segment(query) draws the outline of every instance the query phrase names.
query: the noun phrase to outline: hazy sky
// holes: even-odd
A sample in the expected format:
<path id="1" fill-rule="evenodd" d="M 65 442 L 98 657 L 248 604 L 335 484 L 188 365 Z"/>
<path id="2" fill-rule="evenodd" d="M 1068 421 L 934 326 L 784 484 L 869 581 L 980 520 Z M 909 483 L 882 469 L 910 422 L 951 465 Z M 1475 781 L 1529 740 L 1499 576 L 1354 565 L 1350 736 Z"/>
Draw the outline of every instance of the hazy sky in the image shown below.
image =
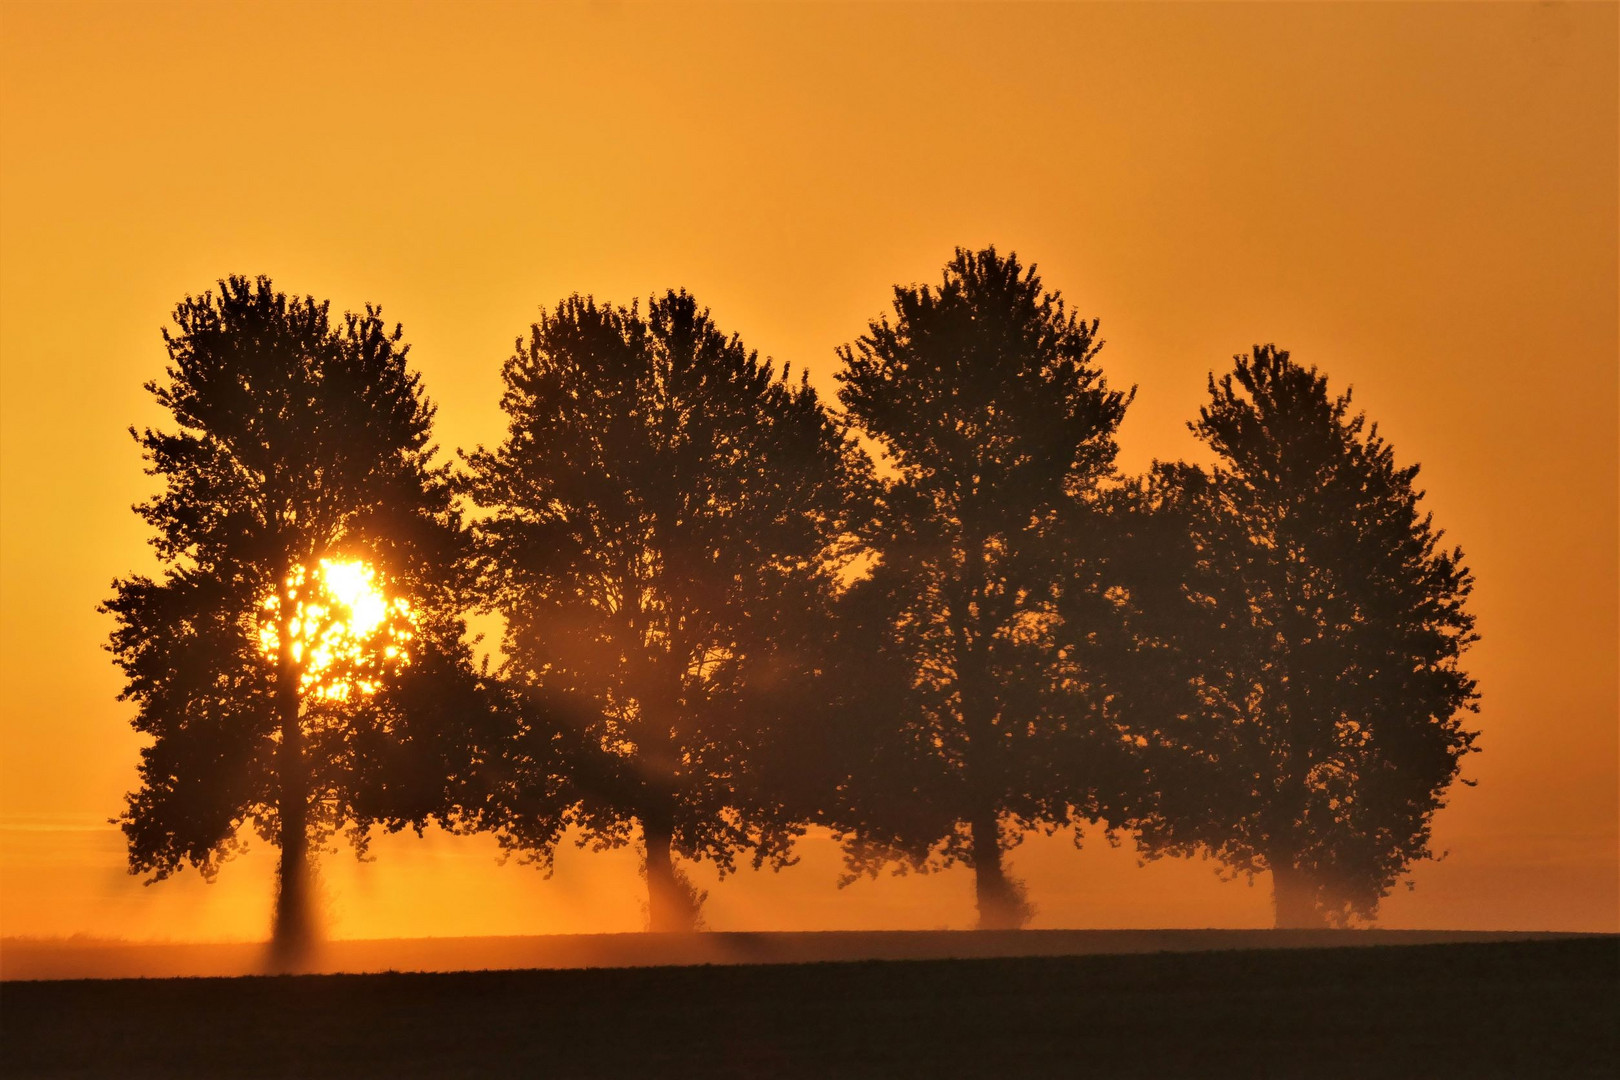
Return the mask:
<path id="1" fill-rule="evenodd" d="M 0 41 L 0 933 L 251 939 L 268 932 L 272 853 L 261 843 L 207 887 L 192 873 L 146 889 L 125 874 L 116 815 L 139 751 L 95 608 L 116 576 L 153 567 L 132 504 L 149 490 L 126 426 L 161 421 L 140 388 L 165 362 L 159 331 L 176 301 L 229 273 L 270 273 L 281 287 L 403 320 L 449 448 L 499 439 L 498 367 L 538 309 L 576 290 L 619 301 L 685 285 L 748 343 L 832 386 L 833 352 L 886 307 L 892 283 L 934 279 L 956 245 L 1014 248 L 1081 312 L 1101 318 L 1108 378 L 1140 389 L 1120 435 L 1124 468 L 1196 452 L 1184 425 L 1201 401 L 1206 373 L 1258 342 L 1277 342 L 1354 392 L 1405 461 L 1421 461 L 1428 507 L 1476 571 L 1482 739 L 1435 833 L 1448 855 L 1385 903 L 1386 926 L 1620 929 L 1617 474 L 1620 25 L 1615 4 L 798 6 L 6 3 Z M 635 929 L 645 894 L 632 855 L 565 852 L 552 879 L 495 860 L 487 840 L 400 837 L 378 845 L 376 863 L 326 857 L 327 903 L 340 937 Z M 1013 852 L 1043 926 L 1267 925 L 1269 889 L 1218 880 L 1209 862 L 1138 863 L 1098 838 L 1077 854 L 1063 834 Z M 714 929 L 970 926 L 974 917 L 968 872 L 835 887 L 837 853 L 822 839 L 790 871 L 711 882 L 707 919 Z"/>

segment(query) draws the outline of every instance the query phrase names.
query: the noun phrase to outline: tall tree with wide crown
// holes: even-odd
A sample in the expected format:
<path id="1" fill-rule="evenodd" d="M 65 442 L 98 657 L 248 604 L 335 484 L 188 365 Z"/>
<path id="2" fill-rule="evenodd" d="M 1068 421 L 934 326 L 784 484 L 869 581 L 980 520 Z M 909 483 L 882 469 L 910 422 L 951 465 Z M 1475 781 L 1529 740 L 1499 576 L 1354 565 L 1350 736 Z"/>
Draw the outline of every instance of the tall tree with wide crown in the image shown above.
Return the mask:
<path id="1" fill-rule="evenodd" d="M 135 704 L 134 727 L 152 740 L 141 752 L 140 781 L 119 821 L 128 840 L 131 871 L 163 879 L 189 863 L 210 879 L 243 842 L 245 826 L 280 848 L 273 940 L 280 960 L 297 962 L 314 934 L 309 890 L 312 852 L 342 827 L 362 850 L 373 823 L 395 828 L 451 816 L 471 778 L 472 743 L 493 714 L 467 661 L 455 572 L 461 535 L 445 472 L 432 464 L 431 407 L 407 361 L 408 347 L 375 308 L 332 320 L 327 303 L 280 293 L 267 278 L 232 277 L 175 309 L 165 377 L 146 384 L 174 426 L 133 432 L 159 491 L 135 509 L 151 526 L 160 575 L 121 578 L 103 609 L 116 619 L 109 647 L 127 680 L 122 698 Z"/>
<path id="2" fill-rule="evenodd" d="M 564 703 L 574 719 L 573 820 L 597 846 L 643 845 L 650 929 L 679 932 L 698 925 L 701 898 L 673 859 L 711 860 L 725 874 L 746 851 L 757 865 L 782 865 L 803 825 L 767 777 L 791 719 L 814 722 L 793 691 L 821 675 L 819 653 L 804 634 L 837 584 L 839 566 L 847 554 L 846 496 L 864 473 L 864 460 L 803 377 L 796 382 L 719 329 L 689 294 L 672 291 L 641 307 L 617 307 L 574 295 L 544 314 L 504 367 L 507 438 L 498 448 L 469 454 L 466 488 L 479 508 L 484 603 L 505 618 L 503 674 L 517 695 Z M 545 861 L 560 836 L 549 819 L 526 813 L 527 756 L 518 753 L 507 794 L 514 808 L 498 831 L 504 843 Z"/>
<path id="3" fill-rule="evenodd" d="M 1088 812 L 1094 801 L 1085 762 L 1063 770 L 1062 784 L 1052 773 L 1053 756 L 1068 755 L 1098 718 L 1082 672 L 1073 671 L 1057 602 L 1067 583 L 1085 580 L 1071 563 L 1082 546 L 1071 542 L 1078 520 L 1114 471 L 1115 435 L 1133 393 L 1110 389 L 1097 365 L 1097 322 L 1081 320 L 1018 259 L 991 249 L 956 252 L 937 286 L 895 287 L 893 313 L 871 323 L 865 336 L 841 350 L 840 398 L 854 424 L 877 444 L 887 473 L 867 535 L 874 567 L 843 602 L 850 705 L 845 720 L 866 727 L 866 751 L 852 755 L 837 815 L 852 873 L 873 872 L 886 863 L 929 868 L 964 862 L 974 869 L 980 927 L 1021 927 L 1031 911 L 1003 856 L 1032 827 L 1052 827 Z"/>
<path id="4" fill-rule="evenodd" d="M 1350 393 L 1332 396 L 1325 376 L 1269 344 L 1237 357 L 1233 372 L 1209 382 L 1210 399 L 1190 428 L 1215 454 L 1214 466 L 1160 465 L 1138 486 L 1134 529 L 1119 564 L 1137 663 L 1124 677 L 1141 770 L 1132 818 L 1149 853 L 1210 853 L 1238 872 L 1271 874 L 1277 926 L 1305 927 L 1373 918 L 1384 895 L 1429 848 L 1431 824 L 1475 739 L 1465 720 L 1477 707 L 1477 688 L 1460 663 L 1476 636 L 1467 602 L 1474 582 L 1459 548 L 1448 548 L 1421 504 L 1417 465 L 1400 465 L 1376 426 L 1351 409 Z"/>

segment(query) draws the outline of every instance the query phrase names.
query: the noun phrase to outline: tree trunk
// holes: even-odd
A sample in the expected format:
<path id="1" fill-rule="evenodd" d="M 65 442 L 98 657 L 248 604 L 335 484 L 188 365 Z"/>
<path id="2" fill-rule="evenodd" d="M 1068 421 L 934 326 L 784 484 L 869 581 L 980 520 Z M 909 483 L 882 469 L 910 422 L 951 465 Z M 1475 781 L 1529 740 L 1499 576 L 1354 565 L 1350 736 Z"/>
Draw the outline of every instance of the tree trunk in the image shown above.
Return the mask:
<path id="1" fill-rule="evenodd" d="M 1021 929 L 1027 917 L 1027 911 L 1020 891 L 1004 870 L 997 817 L 993 811 L 977 814 L 971 824 L 971 831 L 977 907 L 979 914 L 979 930 Z"/>
<path id="2" fill-rule="evenodd" d="M 1312 929 L 1325 927 L 1326 923 L 1317 905 L 1314 883 L 1307 873 L 1298 868 L 1290 856 L 1268 857 L 1273 883 L 1273 897 L 1276 929 Z"/>
<path id="3" fill-rule="evenodd" d="M 994 721 L 997 707 L 980 634 L 969 623 L 977 614 L 970 614 L 981 587 L 983 572 L 982 541 L 970 540 L 967 545 L 965 579 L 971 584 L 960 589 L 956 621 L 956 672 L 962 723 L 967 736 L 964 762 L 973 805 L 969 821 L 979 930 L 1021 929 L 1030 913 L 1019 886 L 1005 871 L 1000 843 L 999 806 L 1004 788 L 1002 754 Z"/>
<path id="4" fill-rule="evenodd" d="M 294 966 L 306 958 L 315 938 L 310 899 L 311 886 L 305 796 L 302 785 L 288 777 L 288 764 L 296 759 L 301 766 L 301 759 L 282 753 L 283 771 L 279 809 L 281 820 L 281 841 L 273 940 L 273 950 L 279 962 Z"/>
<path id="5" fill-rule="evenodd" d="M 281 739 L 277 756 L 280 855 L 272 943 L 273 958 L 279 967 L 296 967 L 307 958 L 315 936 L 310 894 L 311 890 L 308 833 L 308 783 L 301 718 L 300 669 L 291 652 L 292 600 L 288 588 L 281 588 L 280 652 L 276 688 L 276 701 Z"/>
<path id="6" fill-rule="evenodd" d="M 657 933 L 686 933 L 695 930 L 697 913 L 688 886 L 676 875 L 671 850 L 672 830 L 667 823 L 659 820 L 663 814 L 643 815 L 643 829 L 646 852 L 645 863 L 648 891 L 649 931 Z"/>
<path id="7" fill-rule="evenodd" d="M 654 933 L 686 933 L 696 930 L 698 906 L 690 887 L 677 873 L 673 861 L 672 849 L 678 753 L 674 735 L 674 724 L 679 708 L 679 688 L 667 692 L 658 704 L 652 718 L 655 728 L 647 734 L 642 760 L 645 771 L 643 797 L 648 800 L 641 813 L 645 851 L 645 870 L 648 888 L 648 927 Z"/>

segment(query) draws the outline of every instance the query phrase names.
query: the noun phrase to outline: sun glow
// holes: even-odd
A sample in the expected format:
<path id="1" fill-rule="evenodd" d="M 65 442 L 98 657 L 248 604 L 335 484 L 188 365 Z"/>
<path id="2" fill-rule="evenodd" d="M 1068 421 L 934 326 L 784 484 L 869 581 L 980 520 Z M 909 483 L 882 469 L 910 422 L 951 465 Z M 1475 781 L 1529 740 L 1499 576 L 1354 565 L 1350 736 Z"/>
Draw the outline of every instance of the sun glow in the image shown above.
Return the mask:
<path id="1" fill-rule="evenodd" d="M 287 594 L 293 605 L 292 617 L 285 622 L 291 645 L 291 660 L 300 667 L 300 693 L 322 700 L 345 701 L 356 695 L 376 694 L 386 674 L 410 663 L 410 645 L 415 636 L 418 618 L 405 598 L 388 598 L 379 586 L 375 569 L 362 560 L 320 560 L 312 576 L 301 565 L 286 579 Z M 283 622 L 280 596 L 272 593 L 264 602 L 259 635 L 261 651 L 270 659 L 279 656 Z"/>

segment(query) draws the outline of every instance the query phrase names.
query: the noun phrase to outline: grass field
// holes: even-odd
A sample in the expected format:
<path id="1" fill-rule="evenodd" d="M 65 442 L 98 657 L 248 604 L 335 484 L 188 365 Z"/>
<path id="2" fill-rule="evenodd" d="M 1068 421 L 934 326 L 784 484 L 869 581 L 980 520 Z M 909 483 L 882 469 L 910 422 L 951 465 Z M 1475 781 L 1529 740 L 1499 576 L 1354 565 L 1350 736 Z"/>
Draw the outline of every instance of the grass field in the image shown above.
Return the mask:
<path id="1" fill-rule="evenodd" d="M 530 971 L 31 982 L 0 985 L 0 1063 L 6 1076 L 245 1076 L 866 1077 L 1608 1077 L 1620 1066 L 1620 942 L 1611 936 L 1570 940 L 1045 957 Z"/>

